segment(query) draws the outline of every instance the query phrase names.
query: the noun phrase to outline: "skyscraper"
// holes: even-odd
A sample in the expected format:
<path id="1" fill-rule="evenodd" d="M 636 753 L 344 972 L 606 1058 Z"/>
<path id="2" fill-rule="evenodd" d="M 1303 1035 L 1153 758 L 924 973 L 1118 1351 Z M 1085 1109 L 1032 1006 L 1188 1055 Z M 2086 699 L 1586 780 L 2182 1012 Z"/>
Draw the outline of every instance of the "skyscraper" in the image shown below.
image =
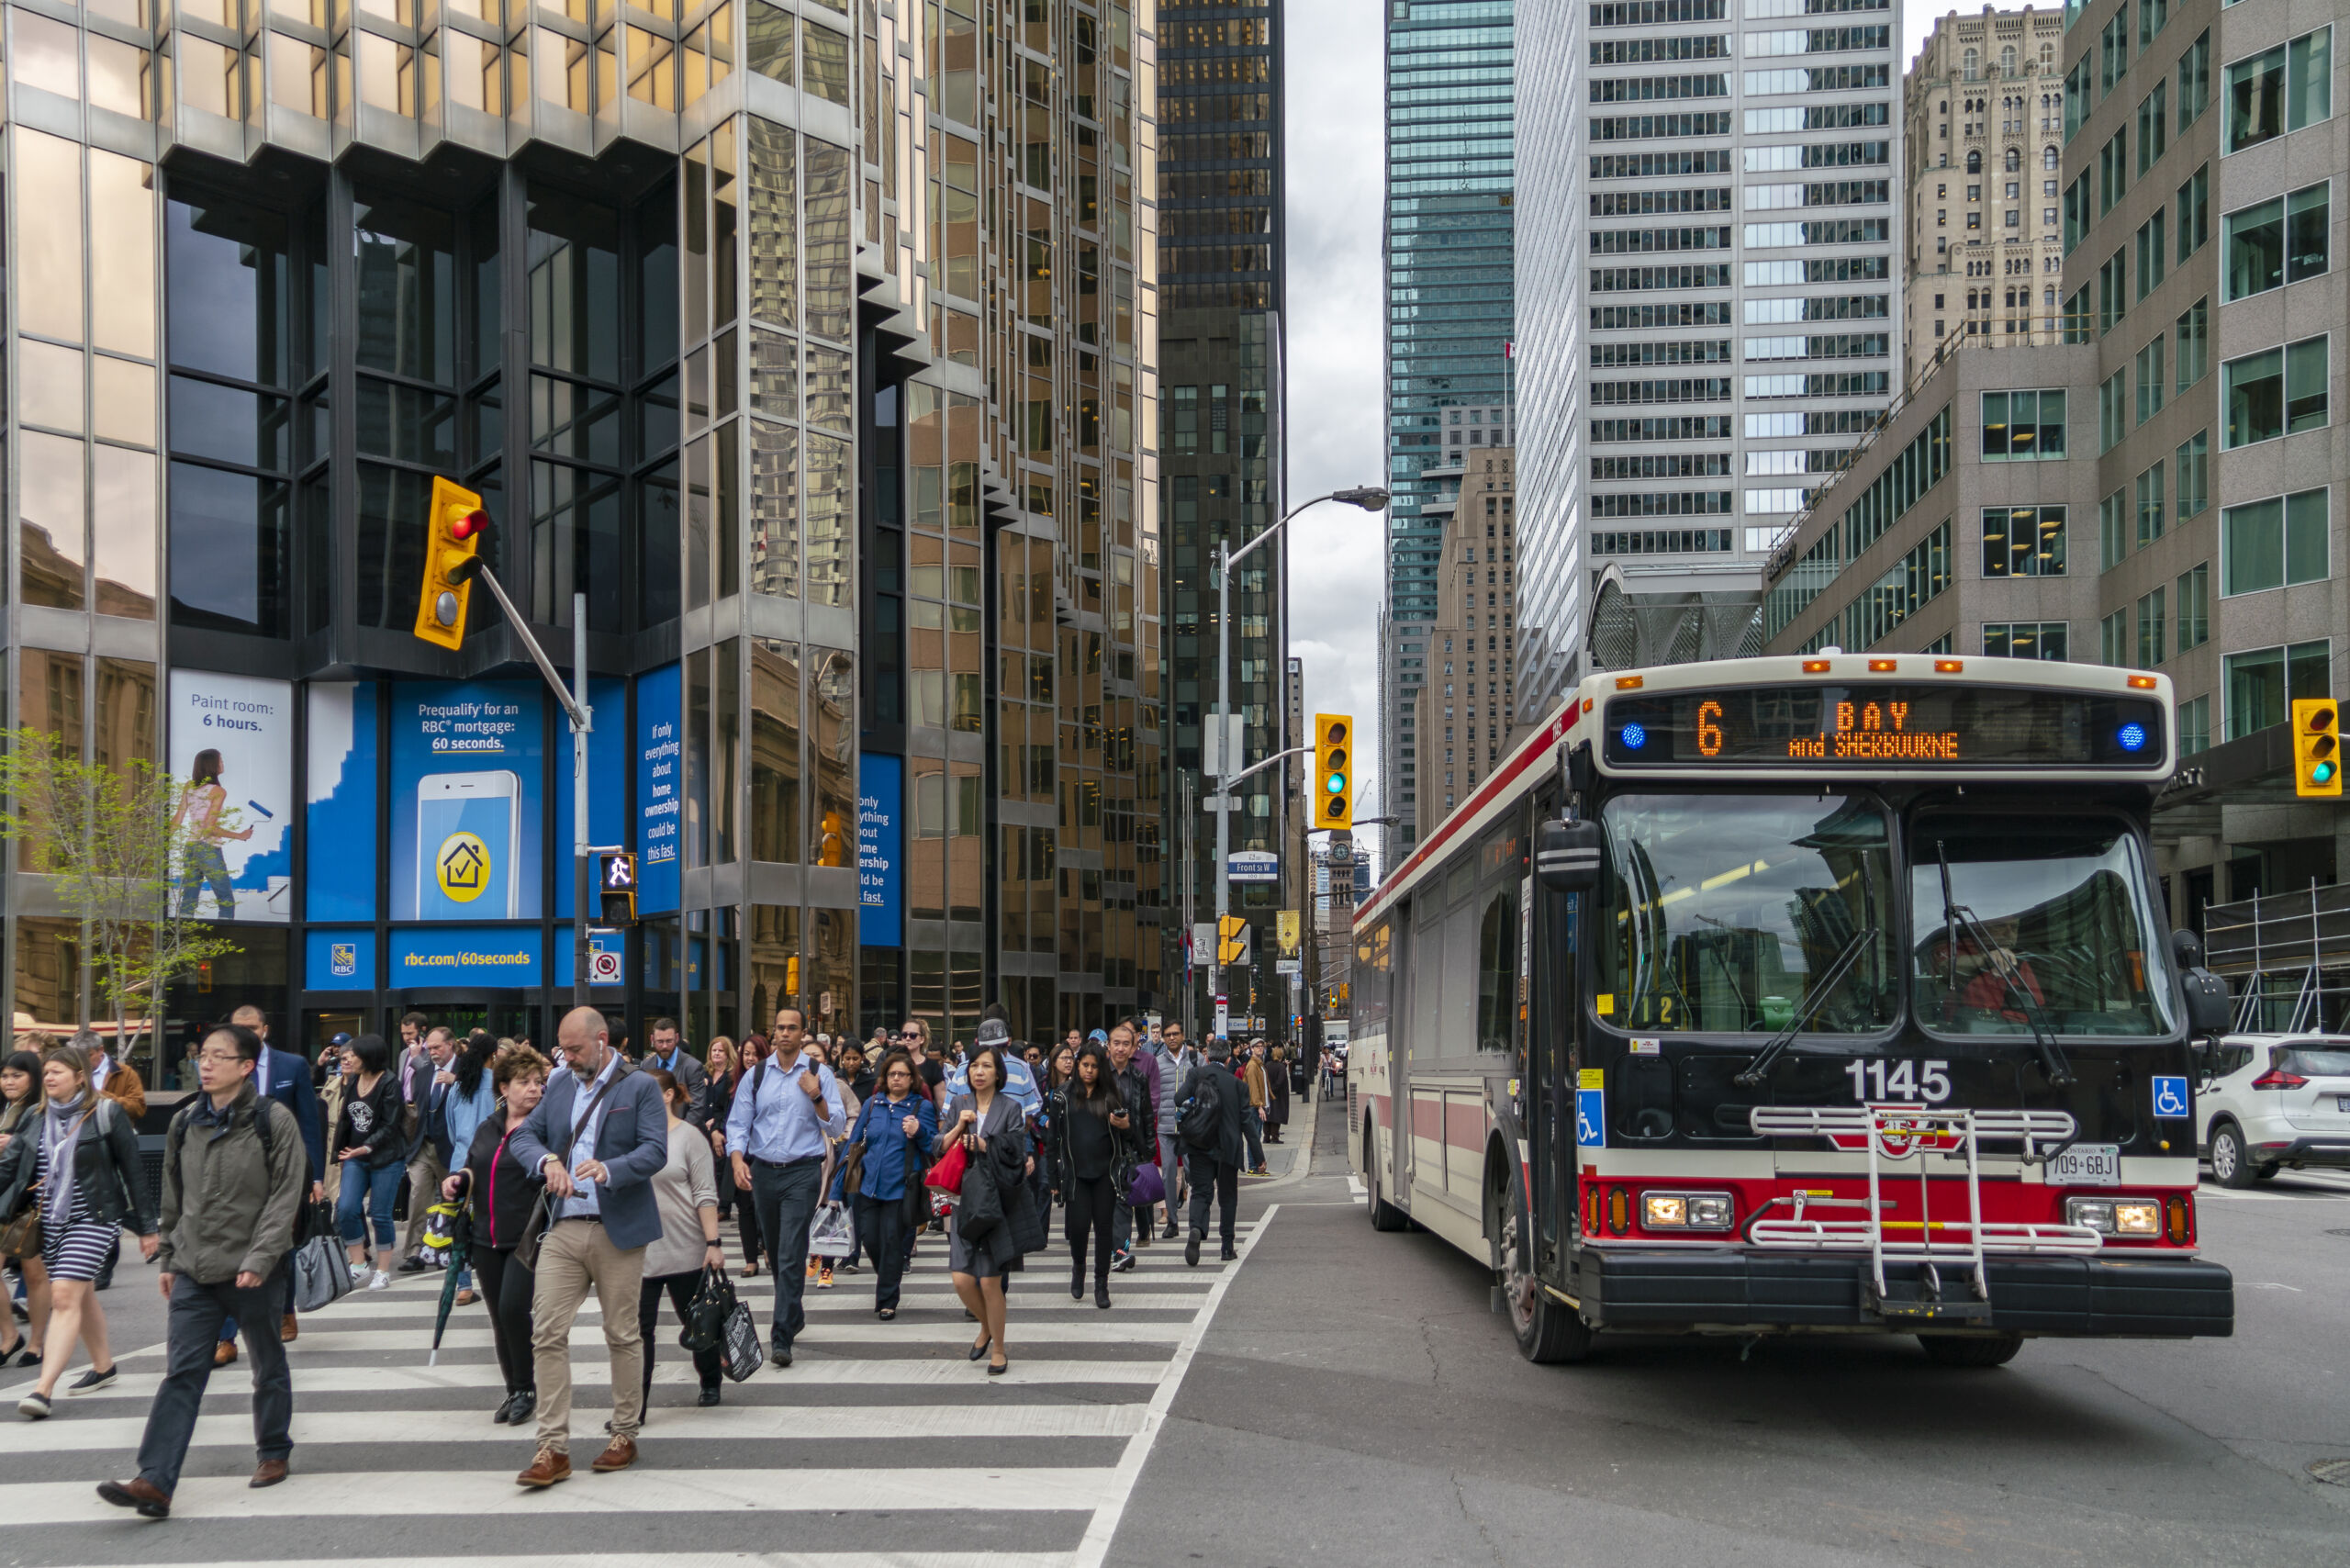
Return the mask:
<path id="1" fill-rule="evenodd" d="M 1582 294 L 1550 284 L 1572 312 L 1531 322 L 1523 342 L 1525 603 L 1535 651 L 1521 672 L 1520 706 L 1538 714 L 1582 668 L 1731 655 L 1755 644 L 1761 566 L 1788 523 L 1891 399 L 1900 360 L 1892 189 L 1900 161 L 1894 66 L 1900 30 L 1891 0 L 1600 0 L 1546 9 L 1520 38 L 1528 89 L 1519 121 L 1526 211 L 1540 224 L 1528 252 L 1577 270 Z"/>
<path id="2" fill-rule="evenodd" d="M 1425 510 L 1440 488 L 1425 472 L 1448 463 L 1443 425 L 1456 408 L 1497 408 L 1510 402 L 1507 352 L 1513 330 L 1514 6 L 1495 0 L 1390 0 L 1386 24 L 1387 172 L 1385 229 L 1389 482 L 1393 495 L 1381 630 L 1382 800 L 1393 848 L 1409 848 L 1425 775 L 1414 707 L 1428 670 L 1427 635 L 1438 610 L 1442 521 Z M 1516 637 L 1515 616 L 1496 609 L 1494 634 Z"/>
<path id="3" fill-rule="evenodd" d="M 1170 812 L 1214 793 L 1202 782 L 1202 729 L 1217 699 L 1216 542 L 1237 550 L 1279 517 L 1283 252 L 1281 241 L 1281 18 L 1277 0 L 1162 0 L 1159 9 L 1160 364 L 1164 416 L 1160 446 L 1173 730 L 1164 796 Z M 1244 721 L 1244 766 L 1295 744 L 1281 657 L 1287 646 L 1286 540 L 1278 538 L 1245 560 L 1232 586 L 1231 702 Z M 1246 1000 L 1285 994 L 1273 985 L 1274 913 L 1285 903 L 1279 885 L 1250 884 L 1233 888 L 1233 909 L 1255 924 L 1253 973 L 1225 977 L 1236 1013 L 1282 1014 L 1282 1003 L 1251 1008 Z M 1275 767 L 1245 781 L 1230 829 L 1233 850 L 1284 849 L 1292 770 Z M 1194 824 L 1192 855 L 1175 875 L 1192 877 L 1197 919 L 1213 913 L 1215 830 L 1204 812 Z M 1201 991 L 1187 1021 L 1206 1017 L 1209 1004 Z M 1171 952 L 1181 935 L 1170 921 L 1164 933 Z"/>

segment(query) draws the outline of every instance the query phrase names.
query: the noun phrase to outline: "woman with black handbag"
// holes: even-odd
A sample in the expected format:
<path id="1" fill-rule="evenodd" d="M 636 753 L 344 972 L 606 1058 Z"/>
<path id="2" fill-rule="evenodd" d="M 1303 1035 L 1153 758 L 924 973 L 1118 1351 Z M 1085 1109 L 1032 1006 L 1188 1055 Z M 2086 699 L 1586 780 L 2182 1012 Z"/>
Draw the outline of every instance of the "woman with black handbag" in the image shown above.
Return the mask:
<path id="1" fill-rule="evenodd" d="M 690 1103 L 690 1093 L 666 1070 L 649 1068 L 647 1074 L 660 1090 L 667 1114 L 668 1160 L 652 1181 L 663 1234 L 645 1249 L 639 1306 L 644 1393 L 648 1403 L 653 1378 L 659 1303 L 665 1290 L 681 1320 L 690 1327 L 692 1304 L 707 1270 L 723 1271 L 725 1260 L 718 1228 L 715 1165 L 706 1134 L 682 1118 Z M 720 1351 L 714 1347 L 692 1352 L 699 1384 L 699 1406 L 712 1406 L 721 1403 L 722 1371 Z"/>
<path id="2" fill-rule="evenodd" d="M 855 1194 L 856 1238 L 874 1262 L 877 1272 L 876 1311 L 881 1321 L 895 1319 L 907 1254 L 906 1202 L 909 1193 L 922 1193 L 923 1155 L 936 1134 L 936 1108 L 921 1090 L 915 1068 L 907 1052 L 892 1050 L 884 1058 L 875 1091 L 867 1098 L 843 1145 L 843 1166 L 832 1196 L 845 1202 L 851 1151 L 856 1151 L 857 1191 Z"/>
<path id="3" fill-rule="evenodd" d="M 18 1252 L 0 1257 L 0 1263 L 19 1271 L 24 1282 L 28 1322 L 26 1335 L 17 1331 L 14 1311 L 0 1313 L 0 1325 L 9 1336 L 7 1344 L 0 1349 L 0 1368 L 39 1368 L 49 1313 L 50 1286 L 37 1241 Z M 0 1066 L 0 1151 L 20 1136 L 37 1136 L 46 1103 L 40 1058 L 31 1050 L 16 1050 Z M 15 1226 L 0 1226 L 1 1237 Z"/>
<path id="4" fill-rule="evenodd" d="M 441 1189 L 446 1201 L 466 1194 L 473 1226 L 469 1259 L 492 1321 L 494 1341 L 507 1395 L 492 1417 L 496 1424 L 528 1422 L 534 1411 L 536 1394 L 532 1337 L 535 1276 L 513 1259 L 542 1184 L 540 1174 L 515 1157 L 509 1141 L 542 1100 L 551 1069 L 547 1059 L 526 1045 L 500 1047 L 488 1070 L 499 1107 L 474 1131 L 464 1169 L 447 1177 Z"/>

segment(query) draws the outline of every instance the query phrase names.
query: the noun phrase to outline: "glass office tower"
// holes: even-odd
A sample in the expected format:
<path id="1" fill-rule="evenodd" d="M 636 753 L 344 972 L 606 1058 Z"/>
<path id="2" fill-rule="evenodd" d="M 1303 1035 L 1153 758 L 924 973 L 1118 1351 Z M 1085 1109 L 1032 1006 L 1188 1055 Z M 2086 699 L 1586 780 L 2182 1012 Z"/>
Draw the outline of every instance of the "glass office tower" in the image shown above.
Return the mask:
<path id="1" fill-rule="evenodd" d="M 1447 464 L 1441 426 L 1456 407 L 1502 405 L 1509 400 L 1506 352 L 1513 331 L 1513 152 L 1514 6 L 1507 0 L 1390 0 L 1386 26 L 1387 179 L 1385 223 L 1389 481 L 1393 495 L 1381 630 L 1382 809 L 1398 819 L 1387 830 L 1391 853 L 1408 849 L 1422 776 L 1413 708 L 1427 670 L 1427 631 L 1437 614 L 1442 522 L 1423 511 L 1440 487 L 1426 472 Z M 1498 634 L 1515 637 L 1514 614 L 1497 610 Z"/>
<path id="2" fill-rule="evenodd" d="M 240 951 L 166 996 L 160 1067 L 171 1078 L 188 1031 L 251 1000 L 308 1049 L 331 1029 L 386 1028 L 406 1010 L 545 1040 L 572 991 L 572 767 L 564 717 L 483 593 L 461 654 L 413 636 L 431 479 L 453 476 L 485 498 L 500 578 L 565 674 L 583 602 L 593 724 L 588 837 L 640 854 L 642 922 L 597 943 L 620 960 L 599 999 L 626 1034 L 675 1014 L 697 1041 L 763 1028 L 787 1002 L 821 1030 L 857 1034 L 910 1012 L 963 1036 L 998 998 L 1025 1035 L 1125 1005 L 1153 980 L 1113 890 L 1136 885 L 1125 779 L 1156 767 L 1137 674 L 1155 581 L 1153 242 L 1149 27 L 1119 5 L 731 0 L 696 6 L 211 5 L 7 10 L 8 301 L 11 714 L 107 760 L 139 755 L 220 780 L 243 838 L 222 843 L 225 873 L 180 894 Z M 7 943 L 18 1013 L 67 1027 L 90 1007 L 80 935 L 52 882 L 20 865 L 7 879 Z"/>

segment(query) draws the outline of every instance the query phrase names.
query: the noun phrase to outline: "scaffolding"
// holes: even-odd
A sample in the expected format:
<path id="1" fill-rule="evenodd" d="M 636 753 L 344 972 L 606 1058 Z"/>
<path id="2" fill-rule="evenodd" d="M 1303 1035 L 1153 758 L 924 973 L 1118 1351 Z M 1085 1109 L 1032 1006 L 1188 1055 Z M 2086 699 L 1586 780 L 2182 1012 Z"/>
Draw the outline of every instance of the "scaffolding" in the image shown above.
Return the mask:
<path id="1" fill-rule="evenodd" d="M 2350 885 L 2320 885 L 2313 878 L 2305 890 L 2277 894 L 2256 894 L 2244 902 L 2209 906 L 2205 913 L 2206 965 L 2228 981 L 2236 1003 L 2234 1028 L 2239 1032 L 2301 1034 L 2342 1032 L 2350 1019 Z"/>

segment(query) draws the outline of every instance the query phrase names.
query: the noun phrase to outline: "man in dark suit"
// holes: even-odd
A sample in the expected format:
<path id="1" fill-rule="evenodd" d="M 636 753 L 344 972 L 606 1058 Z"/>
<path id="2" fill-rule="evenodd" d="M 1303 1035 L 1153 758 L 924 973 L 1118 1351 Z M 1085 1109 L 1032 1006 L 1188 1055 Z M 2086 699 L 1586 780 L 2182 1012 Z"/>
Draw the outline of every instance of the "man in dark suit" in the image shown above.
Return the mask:
<path id="1" fill-rule="evenodd" d="M 668 1016 L 655 1019 L 650 1027 L 651 1050 L 640 1066 L 667 1070 L 690 1097 L 684 1119 L 698 1126 L 706 1126 L 708 1093 L 706 1072 L 702 1062 L 683 1048 L 682 1036 L 677 1022 Z"/>
<path id="2" fill-rule="evenodd" d="M 252 1030 L 263 1043 L 253 1080 L 257 1094 L 277 1101 L 290 1111 L 305 1147 L 309 1179 L 308 1202 L 315 1203 L 322 1197 L 324 1129 L 308 1065 L 297 1052 L 273 1049 L 269 1043 L 269 1027 L 262 1009 L 248 1003 L 235 1010 L 229 1022 Z M 237 1361 L 237 1319 L 232 1316 L 224 1318 L 215 1353 L 215 1365 L 225 1366 Z M 298 1338 L 298 1326 L 291 1298 L 291 1271 L 286 1272 L 288 1297 L 281 1316 L 280 1341 L 292 1342 Z"/>
<path id="3" fill-rule="evenodd" d="M 635 1461 L 645 1390 L 639 1306 L 645 1247 L 663 1233 L 652 1180 L 666 1164 L 669 1148 L 666 1109 L 660 1091 L 649 1075 L 630 1069 L 611 1045 L 605 1019 L 594 1008 L 582 1006 L 566 1014 L 557 1031 L 567 1068 L 552 1081 L 542 1102 L 509 1140 L 512 1153 L 523 1167 L 543 1172 L 550 1222 L 536 1262 L 533 1304 L 533 1360 L 538 1390 L 536 1456 L 516 1483 L 541 1489 L 570 1478 L 568 1445 L 572 1395 L 568 1338 L 579 1307 L 591 1286 L 598 1295 L 610 1360 L 614 1412 L 610 1443 L 592 1465 L 599 1473 L 622 1470 Z M 714 1242 L 705 1252 L 708 1264 L 722 1268 L 723 1254 Z"/>
<path id="4" fill-rule="evenodd" d="M 1247 1089 L 1233 1074 L 1229 1042 L 1218 1036 L 1209 1042 L 1208 1061 L 1192 1067 L 1177 1092 L 1178 1108 L 1204 1094 L 1213 1098 L 1214 1137 L 1207 1147 L 1184 1139 L 1191 1191 L 1190 1234 L 1185 1249 L 1186 1264 L 1197 1265 L 1207 1226 L 1211 1194 L 1220 1208 L 1221 1257 L 1227 1261 L 1237 1258 L 1237 1177 L 1246 1155 L 1242 1116 Z"/>
<path id="5" fill-rule="evenodd" d="M 454 1086 L 453 1061 L 456 1047 L 452 1029 L 436 1025 L 427 1032 L 420 1065 L 402 1064 L 402 1094 L 410 1109 L 407 1165 L 408 1201 L 398 1273 L 419 1273 L 427 1268 L 422 1243 L 430 1209 L 449 1170 L 449 1139 L 445 1121 L 447 1098 Z"/>

